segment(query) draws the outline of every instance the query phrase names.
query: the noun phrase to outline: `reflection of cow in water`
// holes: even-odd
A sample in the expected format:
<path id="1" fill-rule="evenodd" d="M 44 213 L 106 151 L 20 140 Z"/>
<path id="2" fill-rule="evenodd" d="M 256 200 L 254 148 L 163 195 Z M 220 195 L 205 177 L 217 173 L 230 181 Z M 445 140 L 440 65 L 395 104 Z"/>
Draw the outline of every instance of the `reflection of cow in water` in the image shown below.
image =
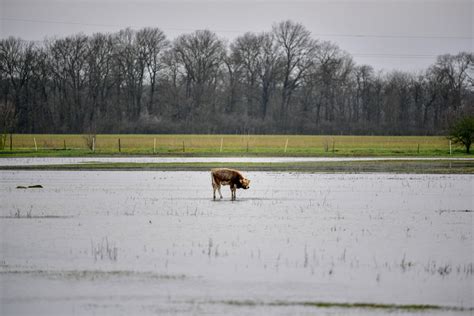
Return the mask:
<path id="1" fill-rule="evenodd" d="M 212 169 L 211 172 L 213 191 L 213 195 L 214 201 L 216 198 L 216 191 L 217 189 L 222 200 L 222 195 L 220 189 L 221 185 L 230 185 L 231 193 L 231 199 L 234 200 L 236 199 L 236 189 L 238 188 L 249 189 L 250 180 L 246 179 L 239 171 L 231 169 L 223 168 L 216 169 Z"/>

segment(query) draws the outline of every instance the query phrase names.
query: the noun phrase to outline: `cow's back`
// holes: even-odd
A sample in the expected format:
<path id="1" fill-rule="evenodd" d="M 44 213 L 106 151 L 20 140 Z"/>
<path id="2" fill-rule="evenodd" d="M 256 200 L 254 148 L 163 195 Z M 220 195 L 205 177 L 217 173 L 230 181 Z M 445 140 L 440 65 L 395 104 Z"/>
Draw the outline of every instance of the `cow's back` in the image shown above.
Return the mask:
<path id="1" fill-rule="evenodd" d="M 223 183 L 221 184 L 239 183 L 239 181 L 242 177 L 242 175 L 237 171 L 232 169 L 222 168 L 211 169 L 211 174 L 214 182 L 218 184 Z"/>

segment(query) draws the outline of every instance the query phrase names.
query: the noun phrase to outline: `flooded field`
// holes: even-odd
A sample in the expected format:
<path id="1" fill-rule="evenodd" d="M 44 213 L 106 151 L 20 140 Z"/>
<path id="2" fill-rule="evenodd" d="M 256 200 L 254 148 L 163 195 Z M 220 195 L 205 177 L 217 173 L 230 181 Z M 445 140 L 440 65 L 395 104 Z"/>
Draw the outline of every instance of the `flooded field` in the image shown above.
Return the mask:
<path id="1" fill-rule="evenodd" d="M 229 187 L 223 187 L 224 200 L 213 201 L 210 172 L 66 171 L 0 171 L 0 315 L 92 315 L 205 314 L 256 315 L 269 314 L 370 315 L 391 314 L 416 315 L 470 315 L 474 312 L 473 175 L 347 174 L 321 174 L 258 172 L 245 173 L 252 181 L 249 191 L 237 190 L 237 201 L 231 202 Z M 40 184 L 43 188 L 15 189 Z"/>

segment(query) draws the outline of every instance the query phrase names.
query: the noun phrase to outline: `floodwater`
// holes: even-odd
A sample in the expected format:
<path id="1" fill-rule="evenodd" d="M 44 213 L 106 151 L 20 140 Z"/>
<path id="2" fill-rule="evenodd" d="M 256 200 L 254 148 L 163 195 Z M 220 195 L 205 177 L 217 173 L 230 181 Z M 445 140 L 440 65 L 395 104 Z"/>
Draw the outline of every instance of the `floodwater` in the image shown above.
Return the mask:
<path id="1" fill-rule="evenodd" d="M 211 175 L 207 172 L 115 171 L 0 171 L 0 315 L 112 315 L 201 314 L 260 315 L 267 314 L 370 315 L 391 314 L 416 315 L 471 315 L 474 309 L 473 207 L 474 175 L 335 174 L 315 174 L 268 172 L 250 172 L 245 175 L 252 180 L 250 190 L 237 190 L 237 202 L 230 201 L 230 189 L 223 187 L 223 200 L 212 201 Z M 441 310 L 403 309 L 398 305 L 437 305 Z M 15 189 L 19 185 L 27 186 L 41 184 L 43 189 Z M 369 303 L 361 307 L 350 307 L 351 303 Z M 369 304 L 387 304 L 378 307 Z"/>
<path id="2" fill-rule="evenodd" d="M 79 164 L 94 163 L 202 163 L 206 162 L 217 163 L 276 163 L 303 162 L 331 162 L 370 161 L 380 161 L 384 160 L 401 161 L 413 160 L 420 161 L 435 161 L 440 160 L 463 161 L 474 161 L 474 158 L 447 158 L 425 157 L 418 158 L 416 157 L 148 157 L 136 157 L 131 156 L 127 157 L 31 157 L 9 158 L 0 158 L 0 166 L 16 166 L 49 165 Z"/>

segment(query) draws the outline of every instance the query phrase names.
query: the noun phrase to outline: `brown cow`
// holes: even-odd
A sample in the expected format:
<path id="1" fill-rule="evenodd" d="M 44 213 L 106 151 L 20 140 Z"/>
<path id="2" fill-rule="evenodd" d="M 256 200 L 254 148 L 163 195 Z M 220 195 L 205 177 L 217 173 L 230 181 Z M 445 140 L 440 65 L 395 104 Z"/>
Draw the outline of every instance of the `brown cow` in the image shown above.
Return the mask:
<path id="1" fill-rule="evenodd" d="M 211 174 L 213 190 L 213 195 L 214 201 L 216 198 L 216 191 L 217 189 L 222 200 L 222 195 L 220 189 L 221 185 L 230 185 L 231 193 L 231 200 L 236 200 L 236 189 L 238 188 L 249 189 L 250 180 L 246 179 L 239 171 L 231 169 L 223 168 L 211 169 Z"/>

